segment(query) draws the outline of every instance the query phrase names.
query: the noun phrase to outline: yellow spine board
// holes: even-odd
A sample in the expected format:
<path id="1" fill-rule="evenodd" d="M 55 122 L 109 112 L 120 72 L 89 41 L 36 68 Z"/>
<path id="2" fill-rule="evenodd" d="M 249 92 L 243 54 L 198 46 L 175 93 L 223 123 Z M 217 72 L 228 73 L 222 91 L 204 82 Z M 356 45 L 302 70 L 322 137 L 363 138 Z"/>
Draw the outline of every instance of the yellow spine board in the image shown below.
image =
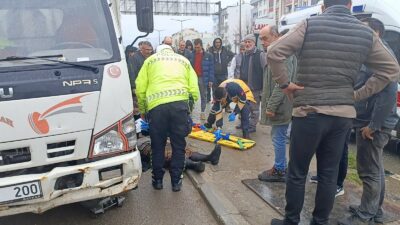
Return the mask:
<path id="1" fill-rule="evenodd" d="M 217 142 L 219 144 L 228 147 L 240 150 L 247 150 L 253 147 L 256 143 L 255 141 L 238 137 L 230 135 L 229 140 L 224 140 L 222 139 Z M 189 137 L 200 140 L 209 142 L 214 143 L 215 139 L 215 135 L 212 133 L 203 130 L 197 131 L 192 130 L 192 131 L 189 135 Z"/>

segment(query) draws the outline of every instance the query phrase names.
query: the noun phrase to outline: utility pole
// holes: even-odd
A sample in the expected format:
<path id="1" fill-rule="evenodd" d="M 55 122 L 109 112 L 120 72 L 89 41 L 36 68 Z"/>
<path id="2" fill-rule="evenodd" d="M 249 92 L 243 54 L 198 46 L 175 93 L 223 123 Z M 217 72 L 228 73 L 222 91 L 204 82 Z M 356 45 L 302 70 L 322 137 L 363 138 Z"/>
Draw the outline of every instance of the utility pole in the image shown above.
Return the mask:
<path id="1" fill-rule="evenodd" d="M 181 23 L 181 27 L 180 36 L 181 36 L 180 40 L 183 40 L 183 22 L 190 20 L 191 19 L 175 19 L 171 18 L 171 20 L 177 21 Z"/>
<path id="2" fill-rule="evenodd" d="M 221 26 L 222 24 L 221 12 L 222 10 L 221 5 L 221 1 L 219 1 L 213 4 L 219 5 L 218 6 L 218 37 L 219 35 L 222 39 L 221 35 L 222 35 L 221 29 L 222 30 Z"/>
<path id="3" fill-rule="evenodd" d="M 159 40 L 158 44 L 161 44 L 160 35 L 161 31 L 165 31 L 163 30 L 155 29 L 153 30 L 158 32 L 158 40 Z"/>
<path id="4" fill-rule="evenodd" d="M 241 11 L 242 0 L 239 0 L 239 37 L 241 42 L 242 38 L 242 27 L 241 29 L 242 25 L 242 21 L 241 23 L 242 19 L 241 20 L 242 14 L 241 16 L 242 9 Z"/>

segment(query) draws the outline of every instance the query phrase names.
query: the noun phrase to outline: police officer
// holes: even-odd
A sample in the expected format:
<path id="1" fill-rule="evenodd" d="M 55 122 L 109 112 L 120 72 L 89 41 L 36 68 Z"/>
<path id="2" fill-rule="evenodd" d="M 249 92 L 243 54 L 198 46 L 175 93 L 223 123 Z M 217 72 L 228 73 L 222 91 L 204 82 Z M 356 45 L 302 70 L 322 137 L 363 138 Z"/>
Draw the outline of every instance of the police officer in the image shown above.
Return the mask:
<path id="1" fill-rule="evenodd" d="M 188 103 L 190 95 L 196 102 L 199 96 L 197 75 L 186 58 L 176 53 L 172 50 L 171 46 L 163 44 L 157 47 L 157 53 L 146 59 L 141 70 L 136 80 L 136 92 L 139 108 L 142 118 L 147 118 L 149 123 L 149 131 L 151 140 L 152 154 L 152 170 L 153 175 L 152 184 L 155 189 L 159 190 L 163 188 L 163 178 L 164 172 L 163 168 L 165 157 L 164 153 L 167 139 L 169 136 L 172 148 L 172 157 L 170 167 L 170 173 L 173 192 L 180 191 L 182 184 L 181 178 L 184 166 L 186 141 L 185 138 L 191 131 L 191 126 Z"/>

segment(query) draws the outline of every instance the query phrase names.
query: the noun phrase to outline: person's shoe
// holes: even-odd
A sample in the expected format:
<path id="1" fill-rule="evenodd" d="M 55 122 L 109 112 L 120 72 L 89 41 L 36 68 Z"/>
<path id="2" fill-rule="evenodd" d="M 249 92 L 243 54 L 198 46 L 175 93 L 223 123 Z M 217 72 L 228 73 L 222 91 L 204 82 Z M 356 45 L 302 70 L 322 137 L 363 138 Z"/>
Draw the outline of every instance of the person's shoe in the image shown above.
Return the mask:
<path id="1" fill-rule="evenodd" d="M 348 217 L 343 219 L 339 219 L 338 222 L 339 225 L 372 225 L 375 223 L 371 220 L 367 220 L 363 219 L 356 214 L 354 214 Z"/>
<path id="2" fill-rule="evenodd" d="M 384 222 L 384 213 L 382 209 L 381 208 L 375 216 L 374 219 L 373 219 L 376 224 L 383 224 Z"/>
<path id="3" fill-rule="evenodd" d="M 235 126 L 236 129 L 242 129 L 242 127 L 240 123 L 239 125 Z"/>
<path id="4" fill-rule="evenodd" d="M 172 191 L 175 192 L 179 192 L 181 190 L 182 184 L 182 178 L 181 180 L 180 178 L 178 182 L 172 182 Z"/>
<path id="5" fill-rule="evenodd" d="M 275 167 L 273 167 L 269 170 L 264 171 L 258 175 L 258 179 L 262 181 L 271 182 L 285 182 L 286 178 L 286 173 L 281 171 L 276 170 Z"/>
<path id="6" fill-rule="evenodd" d="M 309 181 L 311 183 L 318 183 L 318 177 L 316 176 L 312 176 Z"/>
<path id="7" fill-rule="evenodd" d="M 216 144 L 213 151 L 211 153 L 208 157 L 208 159 L 212 165 L 217 165 L 219 162 L 220 157 L 221 153 L 221 146 L 218 144 Z"/>
<path id="8" fill-rule="evenodd" d="M 378 224 L 383 224 L 384 222 L 383 211 L 380 210 L 377 215 L 373 218 L 374 222 Z M 349 207 L 349 211 L 351 214 L 355 214 L 355 216 L 358 212 L 358 207 L 360 206 L 356 205 L 350 205 Z"/>
<path id="9" fill-rule="evenodd" d="M 336 191 L 335 198 L 339 196 L 344 195 L 345 191 L 344 193 L 344 188 L 345 187 L 341 186 L 342 187 L 338 186 Z"/>
<path id="10" fill-rule="evenodd" d="M 242 133 L 242 137 L 245 139 L 250 139 L 249 132 L 248 131 L 244 131 L 243 129 Z"/>
<path id="11" fill-rule="evenodd" d="M 276 219 L 272 219 L 270 224 L 273 225 L 284 225 L 284 220 Z"/>
<path id="12" fill-rule="evenodd" d="M 206 120 L 206 116 L 204 112 L 201 112 L 200 116 L 200 120 Z"/>
<path id="13" fill-rule="evenodd" d="M 189 158 L 191 160 L 195 162 L 204 162 L 211 161 L 209 162 L 213 165 L 217 165 L 219 163 L 219 159 L 221 154 L 221 146 L 218 144 L 216 144 L 212 152 L 208 155 L 197 152 L 192 152 Z"/>
<path id="14" fill-rule="evenodd" d="M 155 179 L 153 176 L 152 181 L 152 185 L 154 189 L 159 190 L 163 189 L 163 180 L 161 179 Z"/>
<path id="15" fill-rule="evenodd" d="M 188 159 L 185 159 L 185 168 L 188 169 L 194 170 L 194 171 L 199 173 L 204 172 L 205 168 L 205 164 L 204 163 L 200 161 L 201 162 L 195 162 L 190 159 L 190 158 L 186 158 Z"/>

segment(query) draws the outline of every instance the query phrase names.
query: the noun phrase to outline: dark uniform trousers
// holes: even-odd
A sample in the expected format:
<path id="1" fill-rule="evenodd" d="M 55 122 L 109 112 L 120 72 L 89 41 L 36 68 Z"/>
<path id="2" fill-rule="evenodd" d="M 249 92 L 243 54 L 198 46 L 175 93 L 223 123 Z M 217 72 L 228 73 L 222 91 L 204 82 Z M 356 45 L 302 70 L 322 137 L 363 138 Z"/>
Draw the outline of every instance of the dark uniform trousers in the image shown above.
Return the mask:
<path id="1" fill-rule="evenodd" d="M 170 166 L 171 183 L 177 183 L 181 178 L 184 166 L 186 142 L 185 138 L 191 131 L 191 125 L 190 123 L 188 103 L 185 101 L 178 101 L 160 105 L 149 111 L 149 129 L 151 141 L 152 153 L 152 161 L 153 175 L 154 179 L 162 179 L 164 174 L 165 148 L 168 136 L 170 140 L 172 148 L 172 156 Z"/>

